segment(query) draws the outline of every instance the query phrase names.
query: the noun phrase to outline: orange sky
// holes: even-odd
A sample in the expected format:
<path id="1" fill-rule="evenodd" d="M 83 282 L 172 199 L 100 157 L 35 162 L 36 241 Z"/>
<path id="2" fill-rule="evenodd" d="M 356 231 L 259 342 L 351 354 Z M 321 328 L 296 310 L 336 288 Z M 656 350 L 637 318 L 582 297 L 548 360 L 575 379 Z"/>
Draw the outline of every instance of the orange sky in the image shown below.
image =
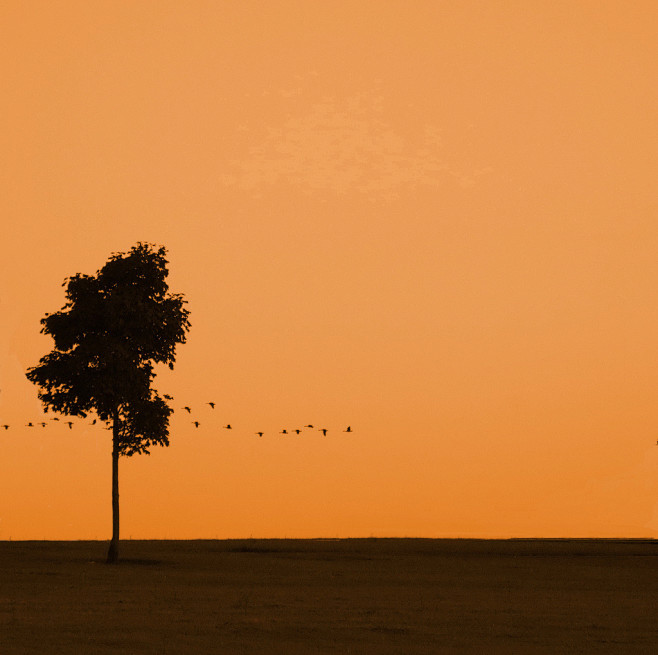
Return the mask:
<path id="1" fill-rule="evenodd" d="M 0 434 L 0 538 L 110 538 L 110 434 L 78 420 L 75 426 L 23 427 L 41 416 L 35 388 L 23 374 L 52 348 L 52 340 L 39 334 L 39 318 L 62 307 L 65 276 L 99 270 L 113 251 L 127 251 L 138 239 L 167 246 L 171 290 L 188 296 L 192 327 L 173 372 L 161 371 L 156 387 L 175 396 L 170 448 L 121 461 L 121 528 L 125 538 L 380 536 L 658 536 L 658 223 L 656 219 L 658 7 L 654 0 L 353 2 L 8 1 L 0 9 L 0 35 L 3 42 L 1 112 L 0 422 L 12 425 Z M 299 437 L 275 434 L 310 422 L 330 429 L 327 437 L 309 430 Z M 196 431 L 180 407 L 188 403 L 202 426 Z"/>

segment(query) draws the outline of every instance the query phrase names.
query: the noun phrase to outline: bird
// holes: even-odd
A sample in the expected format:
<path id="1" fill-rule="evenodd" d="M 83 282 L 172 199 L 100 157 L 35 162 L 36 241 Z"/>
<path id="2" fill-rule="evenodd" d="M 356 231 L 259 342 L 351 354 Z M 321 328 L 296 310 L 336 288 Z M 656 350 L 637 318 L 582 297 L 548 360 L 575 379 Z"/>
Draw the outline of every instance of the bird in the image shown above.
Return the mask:
<path id="1" fill-rule="evenodd" d="M 211 409 L 214 409 L 216 403 L 212 402 L 207 402 L 206 404 L 210 405 Z"/>
<path id="2" fill-rule="evenodd" d="M 318 429 L 319 432 L 320 430 L 323 434 L 323 436 L 326 436 L 328 430 L 326 429 Z"/>
<path id="3" fill-rule="evenodd" d="M 264 433 L 265 432 L 258 432 L 254 433 L 256 434 L 260 437 L 262 437 Z"/>
<path id="4" fill-rule="evenodd" d="M 231 424 L 228 424 L 222 427 L 225 429 L 232 429 L 232 428 Z"/>
<path id="5" fill-rule="evenodd" d="M 33 423 L 31 422 L 30 422 L 25 426 L 30 427 L 34 427 Z"/>
<path id="6" fill-rule="evenodd" d="M 10 426 L 6 424 L 5 424 L 0 427 L 3 427 L 6 431 Z"/>
<path id="7" fill-rule="evenodd" d="M 198 421 L 192 421 L 192 422 L 195 426 L 195 428 L 198 428 L 200 424 Z"/>
<path id="8" fill-rule="evenodd" d="M 59 417 L 54 417 L 50 420 L 57 421 L 61 420 L 60 419 Z"/>
<path id="9" fill-rule="evenodd" d="M 70 421 L 66 422 L 66 423 L 69 427 L 69 429 L 73 429 L 72 428 L 73 423 Z"/>
<path id="10" fill-rule="evenodd" d="M 352 430 L 350 426 L 346 426 L 348 427 L 343 431 L 346 432 L 352 432 Z"/>
<path id="11" fill-rule="evenodd" d="M 301 432 L 301 430 L 300 429 L 296 429 L 292 431 L 295 432 L 298 436 Z"/>
<path id="12" fill-rule="evenodd" d="M 189 412 L 187 413 L 191 413 L 191 408 L 189 406 L 185 406 L 181 408 L 187 411 Z"/>
<path id="13" fill-rule="evenodd" d="M 45 422 L 40 422 L 40 425 L 44 428 L 46 427 L 47 423 Z"/>
<path id="14" fill-rule="evenodd" d="M 307 428 L 313 428 L 314 426 L 310 424 L 309 424 L 303 427 Z"/>
<path id="15" fill-rule="evenodd" d="M 279 433 L 282 434 L 288 434 L 287 430 L 285 429 L 284 429 Z"/>

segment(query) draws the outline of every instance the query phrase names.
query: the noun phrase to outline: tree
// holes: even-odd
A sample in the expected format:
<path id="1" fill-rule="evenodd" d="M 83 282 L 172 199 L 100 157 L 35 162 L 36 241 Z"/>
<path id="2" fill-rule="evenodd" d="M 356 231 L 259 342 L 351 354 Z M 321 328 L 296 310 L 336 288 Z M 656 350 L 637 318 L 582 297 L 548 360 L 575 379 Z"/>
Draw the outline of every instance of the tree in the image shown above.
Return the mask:
<path id="1" fill-rule="evenodd" d="M 166 278 L 168 274 L 165 248 L 139 242 L 128 253 L 114 253 L 95 276 L 77 274 L 65 280 L 67 302 L 62 309 L 41 319 L 41 333 L 51 335 L 55 343 L 54 350 L 40 359 L 38 365 L 27 370 L 27 378 L 39 387 L 39 397 L 45 409 L 83 418 L 92 410 L 112 431 L 112 536 L 107 557 L 108 564 L 118 562 L 119 526 L 118 457 L 150 452 L 151 445 L 169 446 L 169 416 L 173 411 L 151 386 L 155 363 L 165 363 L 173 370 L 176 344 L 185 342 L 190 325 L 183 295 L 169 293 Z"/>

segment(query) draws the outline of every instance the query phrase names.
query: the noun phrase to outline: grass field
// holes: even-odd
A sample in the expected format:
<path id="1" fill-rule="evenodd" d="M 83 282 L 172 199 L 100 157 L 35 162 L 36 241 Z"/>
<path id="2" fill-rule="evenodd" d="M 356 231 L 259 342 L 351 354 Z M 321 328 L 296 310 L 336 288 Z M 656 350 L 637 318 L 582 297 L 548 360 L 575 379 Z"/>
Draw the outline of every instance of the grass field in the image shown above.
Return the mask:
<path id="1" fill-rule="evenodd" d="M 347 539 L 329 540 L 126 541 L 121 543 L 122 564 L 107 567 L 103 562 L 107 545 L 102 542 L 0 542 L 0 655 L 30 654 L 109 653 L 480 653 L 658 653 L 658 544 L 650 541 L 585 540 L 506 540 Z"/>

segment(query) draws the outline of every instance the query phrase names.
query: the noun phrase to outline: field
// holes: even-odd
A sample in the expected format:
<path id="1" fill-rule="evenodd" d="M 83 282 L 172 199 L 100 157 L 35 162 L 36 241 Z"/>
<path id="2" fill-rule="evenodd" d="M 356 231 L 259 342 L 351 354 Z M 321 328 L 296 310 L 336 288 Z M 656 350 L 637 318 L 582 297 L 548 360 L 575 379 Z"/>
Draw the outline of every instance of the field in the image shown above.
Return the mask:
<path id="1" fill-rule="evenodd" d="M 0 654 L 141 653 L 480 653 L 658 653 L 658 542 L 633 540 L 493 540 L 349 539 L 329 540 L 122 541 L 120 565 L 108 566 L 103 563 L 106 547 L 104 542 L 0 542 Z"/>

